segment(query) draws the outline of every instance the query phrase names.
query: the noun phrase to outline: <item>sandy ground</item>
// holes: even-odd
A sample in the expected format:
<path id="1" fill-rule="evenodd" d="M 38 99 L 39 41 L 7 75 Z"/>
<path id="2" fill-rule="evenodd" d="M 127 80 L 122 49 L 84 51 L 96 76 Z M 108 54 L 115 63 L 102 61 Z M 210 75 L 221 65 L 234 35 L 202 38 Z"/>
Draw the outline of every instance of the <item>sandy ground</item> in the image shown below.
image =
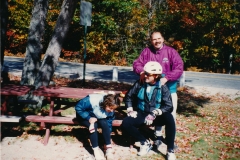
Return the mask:
<path id="1" fill-rule="evenodd" d="M 198 93 L 206 96 L 219 95 L 228 97 L 232 99 L 234 99 L 240 97 L 240 90 L 232 89 L 222 88 L 206 87 L 199 86 L 195 86 L 191 88 L 195 90 L 198 92 Z"/>
<path id="2" fill-rule="evenodd" d="M 31 135 L 26 139 L 18 137 L 6 137 L 2 139 L 1 146 L 1 160 L 52 160 L 56 159 L 61 160 L 92 160 L 92 152 L 91 147 L 83 147 L 83 143 L 79 141 L 67 141 L 62 137 L 50 137 L 48 144 L 45 146 L 40 142 L 41 137 L 36 135 Z M 131 148 L 127 146 L 122 146 L 114 144 L 113 149 L 116 160 L 124 160 L 147 159 L 142 157 L 138 157 L 137 154 L 139 143 L 135 142 L 135 147 Z M 147 156 L 158 153 L 151 150 Z M 165 153 L 166 147 L 167 146 L 163 146 L 162 152 Z M 164 159 L 162 155 L 159 159 Z"/>
<path id="3" fill-rule="evenodd" d="M 61 136 L 54 137 L 50 137 L 49 142 L 46 147 L 41 143 L 42 137 L 37 135 L 30 135 L 25 140 L 24 136 L 18 137 L 7 137 L 7 136 L 2 139 L 1 146 L 1 160 L 51 160 L 55 159 L 62 160 L 76 160 L 74 159 L 83 160 L 88 158 L 91 154 L 91 147 L 84 147 L 82 142 L 76 139 L 75 141 L 67 141 Z M 137 156 L 137 152 L 139 148 L 131 148 L 128 146 L 115 145 L 113 146 L 115 157 L 116 155 L 116 160 L 126 160 L 145 159 L 149 158 L 141 158 Z M 215 95 L 217 94 L 227 96 L 233 98 L 240 97 L 240 90 L 223 89 L 207 87 L 195 87 L 196 90 L 198 94 L 202 94 L 208 96 Z M 155 154 L 158 152 L 150 151 L 148 155 Z M 163 147 L 161 151 L 163 153 L 167 149 Z M 163 156 L 160 156 L 159 160 L 164 159 Z M 135 146 L 140 146 L 137 142 Z"/>

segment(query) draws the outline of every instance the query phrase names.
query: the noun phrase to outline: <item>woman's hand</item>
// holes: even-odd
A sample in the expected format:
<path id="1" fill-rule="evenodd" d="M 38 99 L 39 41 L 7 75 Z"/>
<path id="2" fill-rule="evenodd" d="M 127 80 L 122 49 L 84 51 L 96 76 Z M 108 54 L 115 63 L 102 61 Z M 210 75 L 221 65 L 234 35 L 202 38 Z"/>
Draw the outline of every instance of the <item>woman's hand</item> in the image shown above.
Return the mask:
<path id="1" fill-rule="evenodd" d="M 167 84 L 165 83 L 168 81 L 165 77 L 160 79 L 161 83 L 161 85 Z"/>
<path id="2" fill-rule="evenodd" d="M 89 123 L 95 123 L 97 120 L 97 118 L 93 117 L 92 116 L 89 120 Z"/>

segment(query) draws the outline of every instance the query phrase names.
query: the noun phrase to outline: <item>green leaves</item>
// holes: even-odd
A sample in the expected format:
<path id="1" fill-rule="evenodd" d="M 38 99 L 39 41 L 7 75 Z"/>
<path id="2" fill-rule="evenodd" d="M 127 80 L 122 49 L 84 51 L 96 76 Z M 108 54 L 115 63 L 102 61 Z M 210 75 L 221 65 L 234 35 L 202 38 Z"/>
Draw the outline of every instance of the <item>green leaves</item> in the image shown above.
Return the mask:
<path id="1" fill-rule="evenodd" d="M 100 63 L 113 64 L 125 58 L 129 65 L 132 65 L 132 60 L 136 58 L 148 42 L 149 33 L 153 30 L 160 30 L 164 36 L 166 41 L 176 49 L 181 55 L 185 63 L 186 67 L 193 65 L 208 70 L 214 71 L 214 64 L 222 64 L 222 66 L 228 66 L 229 61 L 228 58 L 230 53 L 233 54 L 233 65 L 236 69 L 239 67 L 238 60 L 240 56 L 240 38 L 239 25 L 240 27 L 239 6 L 235 0 L 207 1 L 192 0 L 182 1 L 177 0 L 159 1 L 152 1 L 124 0 L 120 1 L 112 0 L 105 0 L 101 1 L 91 1 L 93 6 L 92 15 L 92 26 L 88 28 L 88 47 L 90 55 L 89 62 L 97 62 L 90 59 L 95 57 L 108 56 Z M 9 22 L 9 33 L 14 31 L 14 37 L 9 37 L 8 46 L 16 48 L 16 50 L 25 45 L 31 15 L 32 1 L 28 0 L 9 1 L 9 9 L 10 13 Z M 74 52 L 78 51 L 82 52 L 83 27 L 79 25 L 79 8 L 80 2 L 79 2 L 73 19 L 68 37 L 63 46 L 63 48 L 74 55 Z M 45 49 L 46 48 L 61 7 L 60 0 L 50 0 L 44 42 Z M 95 48 L 99 48 L 98 52 Z M 75 61 L 75 56 L 72 56 Z"/>

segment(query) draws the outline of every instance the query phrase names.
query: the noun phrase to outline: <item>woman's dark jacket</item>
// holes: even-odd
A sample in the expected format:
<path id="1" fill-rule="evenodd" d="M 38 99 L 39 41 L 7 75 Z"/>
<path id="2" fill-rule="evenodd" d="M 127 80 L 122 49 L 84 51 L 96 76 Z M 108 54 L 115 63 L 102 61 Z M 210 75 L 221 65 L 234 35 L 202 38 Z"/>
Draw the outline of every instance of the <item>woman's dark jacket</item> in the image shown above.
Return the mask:
<path id="1" fill-rule="evenodd" d="M 146 91 L 145 89 L 144 103 L 145 101 L 144 112 L 149 113 L 153 110 L 156 109 L 156 103 L 159 101 L 160 105 L 159 109 L 161 109 L 162 113 L 166 113 L 167 112 L 171 113 L 173 110 L 173 106 L 172 101 L 171 94 L 167 86 L 165 85 L 163 85 L 159 87 L 156 87 L 153 91 L 151 99 L 149 100 L 146 95 Z M 125 105 L 128 109 L 128 107 L 133 107 L 135 111 L 136 110 L 139 110 L 138 105 L 138 101 L 139 101 L 138 97 L 138 93 L 141 88 L 144 87 L 144 84 L 141 85 L 139 81 L 140 80 L 136 81 L 129 91 L 126 93 L 125 98 Z M 157 94 L 161 93 L 161 100 L 157 100 L 156 101 Z M 159 89 L 161 89 L 161 92 L 158 92 Z"/>

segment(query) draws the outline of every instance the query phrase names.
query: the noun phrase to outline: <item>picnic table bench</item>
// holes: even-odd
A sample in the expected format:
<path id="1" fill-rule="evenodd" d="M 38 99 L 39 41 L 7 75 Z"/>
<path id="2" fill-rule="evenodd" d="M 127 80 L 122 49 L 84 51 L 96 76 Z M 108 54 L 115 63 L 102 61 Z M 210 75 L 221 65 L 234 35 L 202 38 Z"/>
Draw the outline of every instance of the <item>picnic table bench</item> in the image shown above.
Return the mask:
<path id="1" fill-rule="evenodd" d="M 49 139 L 51 127 L 52 127 L 52 124 L 78 124 L 76 118 L 59 116 L 56 116 L 53 114 L 54 110 L 55 101 L 56 99 L 58 103 L 60 98 L 79 98 L 79 99 L 83 98 L 88 95 L 94 93 L 107 93 L 110 91 L 108 90 L 88 89 L 75 88 L 63 87 L 59 87 L 51 86 L 47 87 L 43 86 L 34 91 L 33 90 L 33 94 L 39 96 L 43 96 L 50 99 L 50 104 L 49 115 L 47 116 L 33 115 L 29 115 L 25 117 L 25 120 L 31 122 L 40 122 L 40 128 L 46 128 L 46 130 L 43 143 L 45 145 L 47 145 Z M 120 126 L 122 122 L 122 120 L 114 120 L 112 124 L 114 126 Z M 121 91 L 115 91 L 115 93 L 119 93 Z"/>

